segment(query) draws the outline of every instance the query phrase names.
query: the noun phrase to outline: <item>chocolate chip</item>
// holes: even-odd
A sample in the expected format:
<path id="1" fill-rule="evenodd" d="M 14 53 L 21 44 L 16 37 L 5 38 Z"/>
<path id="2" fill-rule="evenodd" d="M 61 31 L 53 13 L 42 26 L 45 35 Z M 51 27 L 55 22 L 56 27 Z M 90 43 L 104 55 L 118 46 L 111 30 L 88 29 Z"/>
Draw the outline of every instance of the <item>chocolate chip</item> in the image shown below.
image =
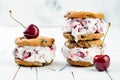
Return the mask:
<path id="1" fill-rule="evenodd" d="M 95 24 L 97 26 L 98 26 L 96 22 Z"/>
<path id="2" fill-rule="evenodd" d="M 89 20 L 88 23 L 91 23 Z"/>
<path id="3" fill-rule="evenodd" d="M 42 43 L 47 43 L 47 41 L 43 39 L 41 42 Z"/>
<path id="4" fill-rule="evenodd" d="M 91 18 L 91 15 L 85 15 L 90 18 Z"/>
<path id="5" fill-rule="evenodd" d="M 85 38 L 82 34 L 81 37 L 81 38 Z"/>
<path id="6" fill-rule="evenodd" d="M 20 39 L 24 39 L 24 37 L 20 37 Z"/>
<path id="7" fill-rule="evenodd" d="M 88 27 L 84 27 L 84 29 L 88 29 Z"/>

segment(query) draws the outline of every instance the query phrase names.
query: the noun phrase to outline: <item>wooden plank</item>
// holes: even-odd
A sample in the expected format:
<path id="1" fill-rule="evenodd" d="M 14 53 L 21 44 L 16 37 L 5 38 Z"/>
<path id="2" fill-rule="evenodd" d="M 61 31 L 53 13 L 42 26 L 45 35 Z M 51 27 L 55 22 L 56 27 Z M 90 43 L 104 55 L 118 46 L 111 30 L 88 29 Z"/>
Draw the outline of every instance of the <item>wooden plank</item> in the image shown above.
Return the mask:
<path id="1" fill-rule="evenodd" d="M 14 59 L 13 58 L 11 54 L 11 56 L 7 53 L 5 52 L 7 51 L 0 51 L 0 79 L 5 80 L 13 80 L 14 75 L 16 72 L 18 68 L 18 66 L 14 63 Z"/>
<path id="2" fill-rule="evenodd" d="M 115 48 L 111 46 L 109 48 L 109 54 L 111 59 L 111 63 L 109 68 L 108 71 L 109 75 L 111 76 L 112 80 L 118 80 L 120 76 L 120 68 L 119 70 L 120 66 L 120 62 L 119 57 L 120 59 L 119 55 L 120 56 L 119 52 L 120 54 L 120 52 L 118 48 Z"/>
<path id="3" fill-rule="evenodd" d="M 14 80 L 37 80 L 36 76 L 36 72 L 35 68 L 25 67 L 20 67 L 19 71 L 16 76 Z"/>
<path id="4" fill-rule="evenodd" d="M 15 74 L 18 68 L 19 67 L 15 67 L 5 66 L 0 66 L 0 71 L 1 75 L 0 73 L 0 79 L 5 80 L 13 80 Z"/>
<path id="5" fill-rule="evenodd" d="M 71 72 L 63 71 L 54 71 L 47 69 L 43 68 L 45 69 L 41 68 L 38 68 L 38 80 L 73 80 L 73 78 L 71 74 Z"/>
<path id="6" fill-rule="evenodd" d="M 95 67 L 85 67 L 87 68 L 83 67 L 76 67 L 68 66 L 66 70 L 73 72 L 73 75 L 75 79 L 73 80 L 82 80 L 80 79 L 84 80 L 82 79 L 87 80 L 91 80 L 89 79 L 96 80 L 110 80 L 110 79 L 106 73 L 107 72 L 100 72 L 95 69 Z"/>
<path id="7" fill-rule="evenodd" d="M 112 63 L 109 68 L 109 72 L 108 70 L 110 77 L 111 75 L 112 80 L 119 80 L 120 76 L 120 68 L 119 70 L 120 66 L 119 64 L 120 62 L 119 63 L 117 62 L 112 62 Z"/>
<path id="8" fill-rule="evenodd" d="M 61 71 L 65 68 L 66 68 L 67 63 L 66 62 L 65 60 L 61 60 L 60 56 L 59 58 L 56 58 L 53 62 L 53 63 L 47 66 L 44 66 L 46 70 L 47 69 L 54 71 Z"/>

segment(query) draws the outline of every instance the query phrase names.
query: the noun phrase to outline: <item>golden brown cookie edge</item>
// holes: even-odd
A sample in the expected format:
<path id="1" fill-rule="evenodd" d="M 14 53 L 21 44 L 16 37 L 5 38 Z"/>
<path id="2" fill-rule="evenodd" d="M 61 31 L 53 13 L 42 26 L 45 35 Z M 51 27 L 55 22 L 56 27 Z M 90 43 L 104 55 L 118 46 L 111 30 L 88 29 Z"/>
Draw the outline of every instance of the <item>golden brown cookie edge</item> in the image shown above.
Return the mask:
<path id="1" fill-rule="evenodd" d="M 51 64 L 53 61 L 53 59 L 49 64 L 48 62 L 42 63 L 41 63 L 37 61 L 31 62 L 33 61 L 23 61 L 19 59 L 15 58 L 15 61 L 18 65 L 28 67 L 40 67 Z"/>
<path id="2" fill-rule="evenodd" d="M 67 59 L 67 61 L 70 65 L 74 66 L 83 67 L 89 67 L 94 65 L 89 62 L 77 61 L 72 61 L 71 59 Z"/>
<path id="3" fill-rule="evenodd" d="M 70 11 L 69 13 L 68 11 L 64 17 L 67 18 L 95 18 L 104 19 L 104 14 L 103 13 L 99 13 L 87 12 L 80 12 L 74 11 Z"/>
<path id="4" fill-rule="evenodd" d="M 52 46 L 54 43 L 56 41 L 52 38 L 50 38 L 41 36 L 36 38 L 31 39 L 27 39 L 24 37 L 19 37 L 15 39 L 15 43 L 16 45 L 21 47 L 26 46 L 43 46 L 41 47 Z"/>

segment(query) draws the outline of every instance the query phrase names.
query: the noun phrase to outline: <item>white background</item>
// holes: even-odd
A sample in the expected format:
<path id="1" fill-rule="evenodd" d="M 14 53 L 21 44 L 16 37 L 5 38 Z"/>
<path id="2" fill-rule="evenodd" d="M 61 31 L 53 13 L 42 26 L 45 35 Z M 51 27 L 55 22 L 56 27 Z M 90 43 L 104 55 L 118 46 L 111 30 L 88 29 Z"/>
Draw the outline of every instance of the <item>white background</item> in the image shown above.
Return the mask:
<path id="1" fill-rule="evenodd" d="M 111 63 L 109 69 L 108 68 L 109 73 L 112 78 L 112 80 L 118 80 L 120 76 L 120 62 L 119 58 L 120 54 L 120 36 L 119 38 L 120 30 L 119 25 L 120 25 L 119 21 L 120 15 L 120 9 L 119 11 L 120 4 L 120 0 L 69 0 L 0 0 L 0 34 L 1 38 L 0 43 L 0 80 L 13 80 L 13 78 L 19 66 L 15 64 L 13 55 L 12 50 L 14 49 L 15 45 L 14 40 L 16 37 L 23 36 L 22 32 L 25 30 L 18 24 L 11 19 L 9 15 L 9 12 L 10 8 L 13 12 L 13 15 L 20 21 L 27 26 L 28 25 L 32 23 L 36 24 L 38 27 L 42 27 L 40 29 L 40 35 L 54 37 L 55 39 L 57 49 L 56 50 L 56 56 L 54 61 L 51 65 L 44 67 L 31 68 L 21 67 L 19 71 L 14 80 L 51 80 L 81 80 L 107 80 L 111 80 L 109 76 L 104 72 L 98 72 L 95 68 L 94 66 L 85 68 L 83 67 L 73 67 L 66 63 L 65 59 L 62 54 L 61 52 L 61 48 L 65 41 L 62 35 L 62 32 L 60 27 L 64 25 L 64 17 L 63 19 L 64 14 L 68 11 L 87 11 L 102 12 L 104 13 L 106 18 L 105 19 L 107 22 L 110 21 L 112 25 L 105 41 L 105 42 L 108 46 L 108 53 L 105 53 L 109 55 L 111 59 Z M 38 71 L 38 79 L 36 79 L 36 68 Z M 67 66 L 64 70 L 60 71 L 59 70 L 65 66 L 66 64 Z M 73 79 L 71 72 L 75 73 L 74 74 L 75 79 Z M 53 71 L 50 69 L 53 69 L 57 71 Z M 49 27 L 55 27 L 53 28 L 48 28 Z M 43 27 L 47 27 L 47 28 L 43 28 Z"/>
<path id="2" fill-rule="evenodd" d="M 120 25 L 119 21 L 120 15 L 120 11 L 119 9 L 120 5 L 120 1 L 118 0 L 0 0 L 0 28 L 1 26 L 5 26 L 9 27 L 12 26 L 14 27 L 19 25 L 13 21 L 9 16 L 9 10 L 11 10 L 13 11 L 13 15 L 20 21 L 27 26 L 28 25 L 32 23 L 36 24 L 39 27 L 52 27 L 63 26 L 64 24 L 64 14 L 68 11 L 86 11 L 101 12 L 105 14 L 105 20 L 112 23 L 112 25 L 116 26 Z"/>

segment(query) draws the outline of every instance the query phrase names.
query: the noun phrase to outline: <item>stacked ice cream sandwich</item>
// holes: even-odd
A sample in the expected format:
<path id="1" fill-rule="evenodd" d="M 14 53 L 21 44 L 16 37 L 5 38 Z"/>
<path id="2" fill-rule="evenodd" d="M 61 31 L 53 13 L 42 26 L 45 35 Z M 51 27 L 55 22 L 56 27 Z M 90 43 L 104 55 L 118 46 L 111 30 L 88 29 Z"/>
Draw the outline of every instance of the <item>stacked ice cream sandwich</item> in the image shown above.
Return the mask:
<path id="1" fill-rule="evenodd" d="M 104 14 L 100 13 L 86 12 L 77 12 L 71 11 L 73 12 L 69 12 L 64 16 L 66 19 L 66 24 L 67 25 L 63 26 L 62 31 L 63 29 L 63 35 L 67 40 L 64 44 L 64 46 L 62 48 L 62 52 L 64 56 L 67 60 L 68 63 L 75 66 L 86 66 L 84 67 L 92 66 L 93 64 L 93 59 L 95 55 L 100 54 L 101 50 L 102 42 L 101 38 L 103 37 L 104 33 L 103 34 L 103 29 L 105 26 L 104 18 Z"/>

